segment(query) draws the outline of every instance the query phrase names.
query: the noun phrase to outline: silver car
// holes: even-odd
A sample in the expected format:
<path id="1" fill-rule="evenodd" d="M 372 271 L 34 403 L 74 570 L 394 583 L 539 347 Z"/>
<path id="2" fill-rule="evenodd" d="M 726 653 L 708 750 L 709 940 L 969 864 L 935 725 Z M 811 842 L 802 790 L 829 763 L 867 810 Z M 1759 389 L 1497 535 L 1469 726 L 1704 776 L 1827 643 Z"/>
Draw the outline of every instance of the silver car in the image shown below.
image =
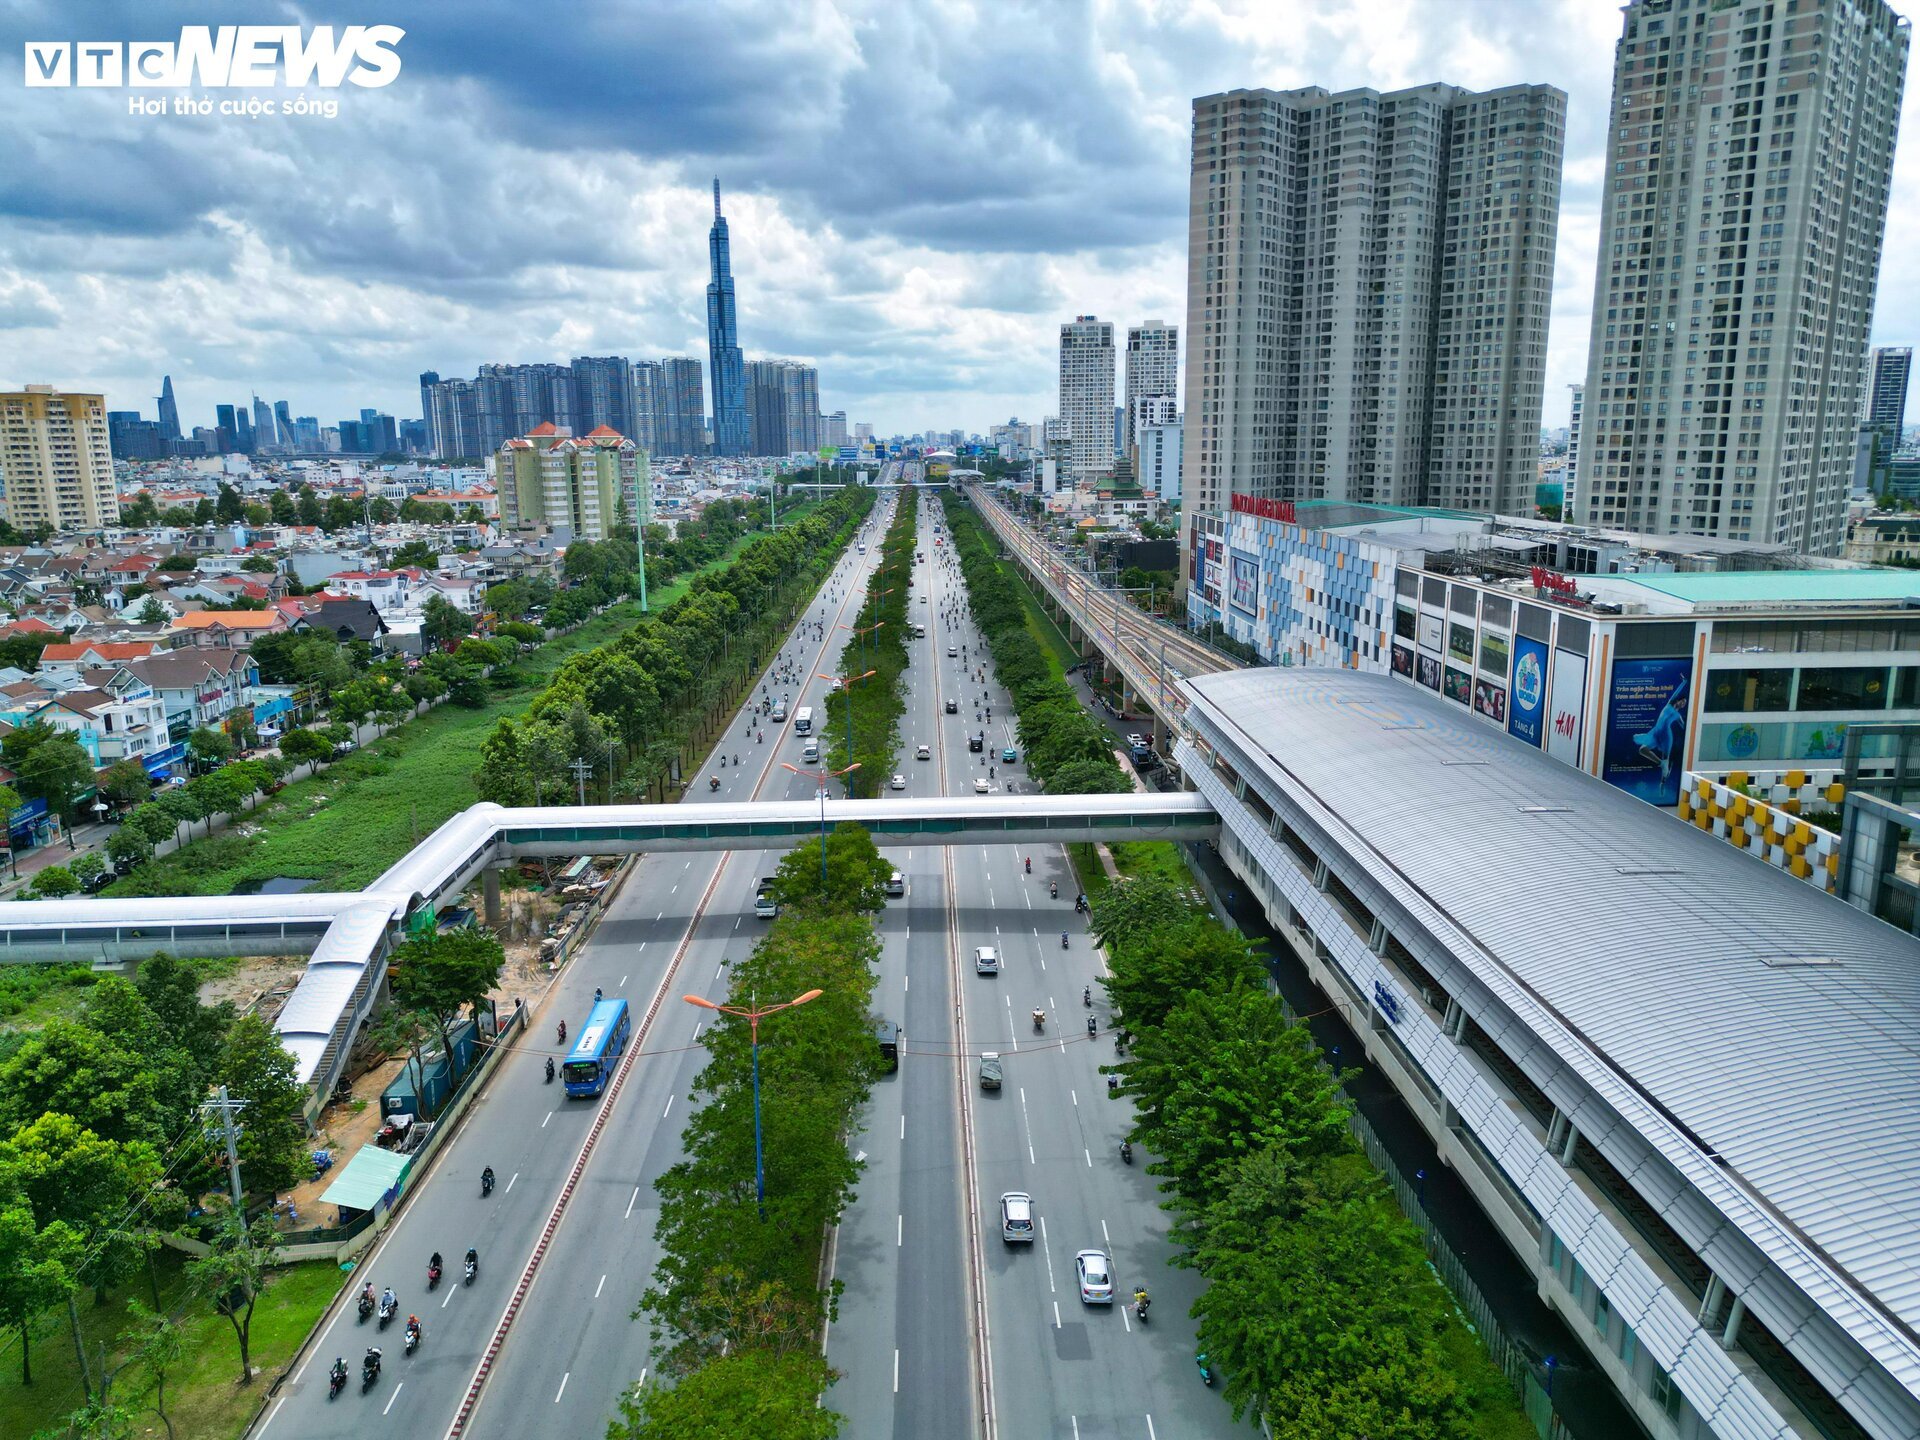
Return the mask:
<path id="1" fill-rule="evenodd" d="M 1098 1249 L 1083 1249 L 1076 1254 L 1076 1267 L 1080 1297 L 1084 1303 L 1112 1305 L 1113 1301 L 1113 1287 L 1110 1258 L 1106 1252 Z"/>

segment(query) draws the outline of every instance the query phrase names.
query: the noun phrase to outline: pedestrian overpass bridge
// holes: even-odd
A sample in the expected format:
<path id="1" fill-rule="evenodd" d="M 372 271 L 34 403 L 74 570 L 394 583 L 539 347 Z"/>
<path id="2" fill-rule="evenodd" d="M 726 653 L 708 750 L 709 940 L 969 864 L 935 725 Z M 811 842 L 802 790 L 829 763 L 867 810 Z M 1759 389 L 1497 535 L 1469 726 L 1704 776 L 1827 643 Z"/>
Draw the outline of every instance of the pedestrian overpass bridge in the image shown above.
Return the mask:
<path id="1" fill-rule="evenodd" d="M 845 800 L 510 808 L 482 802 L 451 818 L 362 892 L 28 901 L 0 906 L 0 963 L 60 962 L 118 966 L 162 952 L 185 956 L 310 955 L 306 970 L 275 1025 L 317 1102 L 331 1093 L 356 1030 L 376 1006 L 390 950 L 406 933 L 426 925 L 478 880 L 497 903 L 497 867 L 525 858 L 679 851 L 787 850 L 842 822 L 860 824 L 884 847 L 1214 839 L 1220 823 L 1210 804 L 1197 793 L 1119 795 L 943 796 Z"/>

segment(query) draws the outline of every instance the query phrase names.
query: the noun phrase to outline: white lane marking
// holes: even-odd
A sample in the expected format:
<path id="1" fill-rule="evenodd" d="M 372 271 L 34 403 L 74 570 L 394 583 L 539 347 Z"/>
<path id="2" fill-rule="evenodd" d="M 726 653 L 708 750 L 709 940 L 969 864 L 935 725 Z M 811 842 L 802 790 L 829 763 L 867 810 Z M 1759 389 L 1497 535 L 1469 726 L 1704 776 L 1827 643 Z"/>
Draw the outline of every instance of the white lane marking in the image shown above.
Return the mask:
<path id="1" fill-rule="evenodd" d="M 1103 1244 L 1107 1249 L 1111 1250 L 1111 1241 L 1106 1222 L 1103 1217 L 1101 1224 Z"/>
<path id="2" fill-rule="evenodd" d="M 628 975 L 622 975 L 618 988 L 624 989 L 628 980 Z"/>
<path id="3" fill-rule="evenodd" d="M 663 1111 L 663 1119 L 665 1119 L 672 1106 L 675 1096 L 670 1095 L 669 1099 Z"/>
<path id="4" fill-rule="evenodd" d="M 1086 1162 L 1087 1168 L 1092 1169 L 1090 1150 L 1083 1148 L 1083 1152 Z"/>
<path id="5" fill-rule="evenodd" d="M 670 888 L 670 894 L 677 894 L 678 885 L 677 883 Z"/>
<path id="6" fill-rule="evenodd" d="M 622 1218 L 630 1218 L 634 1206 L 641 1191 L 641 1187 L 636 1185 L 630 1198 L 629 1204 Z"/>
<path id="7" fill-rule="evenodd" d="M 903 992 L 910 988 L 910 976 L 903 974 Z"/>
<path id="8" fill-rule="evenodd" d="M 724 959 L 716 966 L 716 980 L 724 976 L 726 965 Z"/>
<path id="9" fill-rule="evenodd" d="M 516 1173 L 511 1177 L 507 1186 L 503 1192 L 503 1196 L 511 1191 L 518 1177 L 518 1172 L 514 1172 Z"/>
<path id="10" fill-rule="evenodd" d="M 664 911 L 662 911 L 657 913 L 656 918 L 656 922 L 660 921 L 664 915 Z"/>
<path id="11" fill-rule="evenodd" d="M 541 1128 L 545 1128 L 553 1116 L 557 1111 L 549 1112 L 549 1115 L 543 1120 Z"/>
<path id="12" fill-rule="evenodd" d="M 1042 1247 L 1046 1257 L 1046 1270 L 1050 1293 L 1057 1293 L 1057 1287 L 1055 1283 L 1051 1259 L 1050 1242 L 1044 1216 L 1040 1224 Z"/>
<path id="13" fill-rule="evenodd" d="M 1070 1087 L 1070 1099 L 1072 1104 L 1077 1108 L 1077 1090 L 1071 1089 Z"/>
<path id="14" fill-rule="evenodd" d="M 637 1383 L 639 1387 L 644 1387 L 648 1370 L 644 1368 L 641 1372 Z"/>
<path id="15" fill-rule="evenodd" d="M 905 1117 L 903 1113 L 900 1120 L 900 1139 L 904 1142 L 905 1126 Z"/>
<path id="16" fill-rule="evenodd" d="M 1147 1428 L 1149 1440 L 1157 1440 L 1151 1414 L 1146 1415 Z"/>
<path id="17" fill-rule="evenodd" d="M 893 1390 L 896 1395 L 899 1391 L 899 1350 L 895 1348 L 894 1355 L 894 1367 Z"/>
<path id="18" fill-rule="evenodd" d="M 1062 1323 L 1057 1298 L 1052 1304 L 1055 1325 L 1056 1329 L 1061 1329 Z"/>
<path id="19" fill-rule="evenodd" d="M 393 1394 L 382 1411 L 383 1416 L 389 1413 L 400 1392 L 404 1387 L 404 1380 L 395 1387 Z"/>
<path id="20" fill-rule="evenodd" d="M 563 1374 L 562 1380 L 554 1398 L 554 1403 L 558 1404 L 563 1394 L 570 1377 L 570 1371 Z"/>
<path id="21" fill-rule="evenodd" d="M 1078 1440 L 1079 1434 L 1077 1424 L 1077 1416 L 1070 1416 L 1070 1420 L 1072 1425 L 1074 1440 Z"/>
<path id="22" fill-rule="evenodd" d="M 272 1412 L 261 1426 L 259 1433 L 263 1433 L 284 1406 L 286 1402 L 285 1396 L 276 1403 Z M 303 1364 L 299 1375 L 294 1378 L 297 1385 L 300 1376 L 304 1374 L 305 1368 Z"/>
<path id="23" fill-rule="evenodd" d="M 1129 1306 L 1123 1304 L 1118 1307 L 1122 1316 L 1123 1328 L 1129 1334 L 1131 1330 L 1129 1316 Z"/>
<path id="24" fill-rule="evenodd" d="M 897 1215 L 896 1242 L 897 1248 L 903 1247 L 904 1225 L 904 1219 L 903 1214 Z"/>
<path id="25" fill-rule="evenodd" d="M 594 1298 L 598 1299 L 604 1287 L 607 1276 L 604 1273 L 600 1278 L 599 1282 L 594 1293 Z"/>

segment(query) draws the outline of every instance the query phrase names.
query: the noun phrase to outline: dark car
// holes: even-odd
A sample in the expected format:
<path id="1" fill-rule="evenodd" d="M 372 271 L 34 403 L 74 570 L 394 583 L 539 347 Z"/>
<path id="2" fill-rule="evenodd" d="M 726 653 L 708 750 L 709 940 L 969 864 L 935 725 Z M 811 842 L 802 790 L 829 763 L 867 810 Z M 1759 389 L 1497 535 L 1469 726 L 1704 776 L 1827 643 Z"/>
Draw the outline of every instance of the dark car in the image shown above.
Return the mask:
<path id="1" fill-rule="evenodd" d="M 119 877 L 117 869 L 108 869 L 88 878 L 82 885 L 83 892 L 90 895 L 97 894 Z"/>
<path id="2" fill-rule="evenodd" d="M 945 714 L 958 714 L 958 709 L 957 700 L 951 698 L 947 698 L 944 703 Z"/>
<path id="3" fill-rule="evenodd" d="M 983 751 L 984 745 L 982 737 L 976 735 L 969 738 L 968 745 L 969 752 L 979 752 Z"/>

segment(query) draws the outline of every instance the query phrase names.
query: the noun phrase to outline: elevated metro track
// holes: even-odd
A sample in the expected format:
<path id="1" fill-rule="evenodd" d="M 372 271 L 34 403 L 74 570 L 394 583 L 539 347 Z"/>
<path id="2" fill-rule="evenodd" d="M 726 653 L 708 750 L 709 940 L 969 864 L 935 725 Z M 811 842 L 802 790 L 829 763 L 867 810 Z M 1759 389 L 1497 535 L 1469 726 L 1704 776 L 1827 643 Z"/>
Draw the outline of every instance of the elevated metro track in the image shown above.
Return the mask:
<path id="1" fill-rule="evenodd" d="M 201 956 L 309 954 L 308 969 L 281 1012 L 275 1028 L 298 1062 L 299 1076 L 319 1099 L 329 1095 L 355 1030 L 375 1006 L 390 950 L 411 925 L 435 913 L 496 867 L 523 858 L 678 851 L 785 850 L 840 822 L 864 825 L 880 845 L 1032 845 L 1081 841 L 1204 840 L 1217 837 L 1220 821 L 1209 803 L 1196 794 L 922 797 L 867 800 L 512 808 L 482 802 L 451 818 L 364 891 L 284 895 L 76 899 L 17 903 L 0 909 L 0 963 L 71 962 L 118 966 L 161 952 Z"/>

